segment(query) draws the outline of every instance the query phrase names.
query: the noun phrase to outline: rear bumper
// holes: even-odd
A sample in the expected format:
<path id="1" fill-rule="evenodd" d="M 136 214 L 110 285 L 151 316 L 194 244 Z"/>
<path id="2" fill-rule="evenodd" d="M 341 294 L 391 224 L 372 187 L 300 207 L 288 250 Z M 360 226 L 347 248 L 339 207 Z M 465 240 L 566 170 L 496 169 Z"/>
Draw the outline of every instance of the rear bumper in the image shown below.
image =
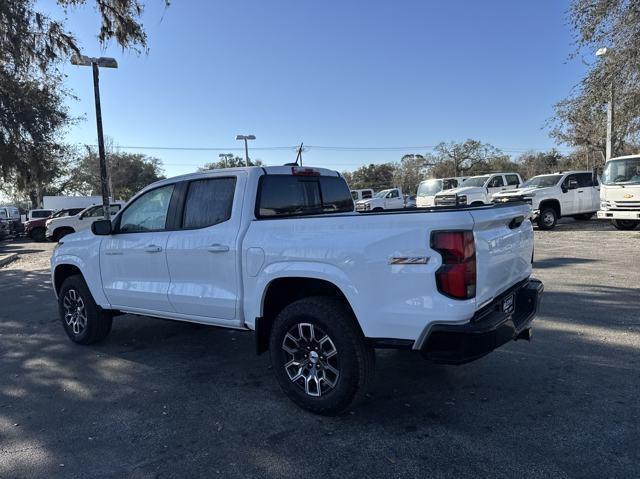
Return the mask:
<path id="1" fill-rule="evenodd" d="M 640 220 L 640 210 L 599 210 L 597 213 L 597 217 L 600 219 L 611 219 L 634 220 Z"/>
<path id="2" fill-rule="evenodd" d="M 535 279 L 528 279 L 505 292 L 495 299 L 488 305 L 479 310 L 468 323 L 456 325 L 448 324 L 437 324 L 431 325 L 422 342 L 418 347 L 423 357 L 440 363 L 451 364 L 459 364 L 472 361 L 485 355 L 509 341 L 521 338 L 526 339 L 530 338 L 531 323 L 537 312 L 542 293 L 544 289 L 542 282 Z M 503 312 L 503 302 L 513 294 L 513 312 Z"/>

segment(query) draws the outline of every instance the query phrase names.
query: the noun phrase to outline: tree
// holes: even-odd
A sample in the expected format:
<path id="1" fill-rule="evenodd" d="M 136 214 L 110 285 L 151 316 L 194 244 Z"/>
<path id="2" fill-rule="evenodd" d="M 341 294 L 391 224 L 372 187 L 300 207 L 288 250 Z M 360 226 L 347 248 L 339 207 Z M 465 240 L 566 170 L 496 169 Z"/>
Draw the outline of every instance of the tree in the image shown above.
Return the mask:
<path id="1" fill-rule="evenodd" d="M 215 169 L 244 167 L 247 166 L 244 158 L 238 157 L 231 153 L 225 154 L 219 154 L 220 161 L 208 163 L 198 169 L 200 171 L 206 171 Z M 262 166 L 262 161 L 258 159 L 254 161 L 249 158 L 248 162 L 248 166 Z"/>
<path id="2" fill-rule="evenodd" d="M 111 192 L 113 198 L 127 200 L 140 190 L 150 184 L 164 178 L 160 159 L 144 155 L 122 152 L 113 152 L 109 151 L 106 156 L 110 166 Z M 98 155 L 94 148 L 87 147 L 85 152 L 75 161 L 70 175 L 61 187 L 64 192 L 85 195 L 97 195 L 101 194 L 99 159 Z"/>
<path id="3" fill-rule="evenodd" d="M 42 191 L 61 170 L 61 165 L 56 164 L 59 154 L 64 148 L 60 140 L 62 131 L 71 121 L 63 102 L 69 95 L 61 86 L 61 76 L 58 69 L 60 62 L 66 59 L 73 53 L 79 53 L 78 43 L 73 34 L 67 31 L 63 21 L 54 20 L 38 9 L 39 4 L 34 0 L 2 0 L 0 5 L 0 173 L 2 180 L 16 182 L 23 193 L 30 195 L 34 208 L 39 194 L 32 191 Z M 146 50 L 146 35 L 139 20 L 143 9 L 140 0 L 56 0 L 61 10 L 93 3 L 102 19 L 98 37 L 102 45 L 113 39 L 124 49 L 139 51 Z"/>
<path id="4" fill-rule="evenodd" d="M 429 158 L 422 155 L 404 155 L 399 164 L 397 164 L 394 170 L 393 181 L 394 186 L 401 188 L 404 193 L 409 194 L 416 194 L 419 183 L 424 179 L 427 168 L 429 164 Z"/>
<path id="5" fill-rule="evenodd" d="M 429 174 L 434 177 L 445 177 L 468 176 L 513 168 L 509 157 L 492 145 L 475 140 L 469 139 L 464 142 L 452 142 L 448 143 L 442 142 L 435 147 L 434 152 L 430 157 L 430 165 Z"/>
<path id="6" fill-rule="evenodd" d="M 555 172 L 560 170 L 561 166 L 564 162 L 564 158 L 557 150 L 553 149 L 547 152 L 527 152 L 519 156 L 516 161 L 519 166 L 519 171 L 524 178 L 530 178 L 537 175 Z"/>
<path id="7" fill-rule="evenodd" d="M 373 164 L 365 165 L 350 173 L 346 172 L 343 175 L 347 181 L 351 189 L 363 189 L 370 188 L 376 191 L 393 187 L 394 185 L 394 178 L 395 166 L 389 162 L 382 164 Z"/>
<path id="8" fill-rule="evenodd" d="M 640 131 L 640 37 L 640 2 L 636 0 L 573 0 L 569 14 L 575 38 L 576 48 L 573 56 L 586 55 L 587 61 L 591 66 L 585 77 L 568 98 L 556 103 L 556 114 L 549 124 L 552 136 L 561 142 L 588 153 L 598 153 L 597 157 L 603 157 L 605 150 L 606 126 L 606 109 L 610 96 L 612 84 L 615 92 L 614 100 L 616 115 L 614 126 L 613 151 L 618 155 L 631 144 L 637 142 Z M 594 62 L 595 50 L 607 46 L 607 54 Z"/>

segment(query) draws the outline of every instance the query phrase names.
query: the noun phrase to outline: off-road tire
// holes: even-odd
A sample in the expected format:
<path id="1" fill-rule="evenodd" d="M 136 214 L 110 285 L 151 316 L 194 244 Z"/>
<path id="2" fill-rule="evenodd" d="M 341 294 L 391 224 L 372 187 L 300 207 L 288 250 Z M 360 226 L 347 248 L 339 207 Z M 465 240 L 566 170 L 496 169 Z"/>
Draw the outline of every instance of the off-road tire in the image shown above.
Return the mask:
<path id="1" fill-rule="evenodd" d="M 557 213 L 555 209 L 550 207 L 545 207 L 540 213 L 540 215 L 537 220 L 538 227 L 542 230 L 550 230 L 554 228 L 557 223 L 558 217 Z"/>
<path id="2" fill-rule="evenodd" d="M 640 221 L 630 220 L 621 220 L 613 219 L 612 222 L 613 225 L 616 229 L 626 231 L 634 230 L 640 223 Z"/>

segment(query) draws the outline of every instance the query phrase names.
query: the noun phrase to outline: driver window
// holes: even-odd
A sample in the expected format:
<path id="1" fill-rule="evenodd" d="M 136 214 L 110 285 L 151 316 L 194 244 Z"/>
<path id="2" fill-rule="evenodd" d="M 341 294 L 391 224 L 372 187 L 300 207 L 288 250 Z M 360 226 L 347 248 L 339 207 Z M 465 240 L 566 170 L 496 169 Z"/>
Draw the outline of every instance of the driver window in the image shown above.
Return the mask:
<path id="1" fill-rule="evenodd" d="M 488 187 L 492 188 L 496 187 L 500 187 L 504 186 L 504 184 L 502 176 L 497 176 L 493 178 L 492 178 L 488 186 Z"/>
<path id="2" fill-rule="evenodd" d="M 98 206 L 100 207 L 95 207 L 88 211 L 82 216 L 86 217 L 98 217 L 103 216 L 103 210 L 102 206 Z"/>
<path id="3" fill-rule="evenodd" d="M 398 198 L 399 196 L 399 194 L 397 190 L 392 190 L 387 196 L 387 198 Z"/>
<path id="4" fill-rule="evenodd" d="M 141 232 L 165 230 L 168 210 L 174 187 L 173 184 L 151 190 L 144 194 L 134 201 L 121 215 L 119 233 Z"/>

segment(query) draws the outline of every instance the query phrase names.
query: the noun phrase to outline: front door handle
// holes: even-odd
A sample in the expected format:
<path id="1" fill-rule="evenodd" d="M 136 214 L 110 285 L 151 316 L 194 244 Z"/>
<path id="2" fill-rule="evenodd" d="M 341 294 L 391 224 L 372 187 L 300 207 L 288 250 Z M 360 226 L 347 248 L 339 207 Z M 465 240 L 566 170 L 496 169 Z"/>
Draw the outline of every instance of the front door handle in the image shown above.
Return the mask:
<path id="1" fill-rule="evenodd" d="M 155 245 L 152 244 L 147 246 L 144 249 L 145 252 L 154 253 L 161 252 L 163 247 Z"/>
<path id="2" fill-rule="evenodd" d="M 211 244 L 207 249 L 207 251 L 213 253 L 224 252 L 228 252 L 230 248 L 226 245 L 220 244 Z"/>

